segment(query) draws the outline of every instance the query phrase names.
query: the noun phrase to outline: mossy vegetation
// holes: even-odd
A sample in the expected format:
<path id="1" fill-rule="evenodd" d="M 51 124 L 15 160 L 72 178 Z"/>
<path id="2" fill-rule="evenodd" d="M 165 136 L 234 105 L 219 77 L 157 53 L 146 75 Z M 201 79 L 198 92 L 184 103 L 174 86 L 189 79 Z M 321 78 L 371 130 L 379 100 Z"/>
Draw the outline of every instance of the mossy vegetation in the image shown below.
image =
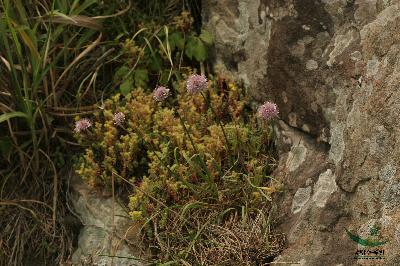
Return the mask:
<path id="1" fill-rule="evenodd" d="M 95 188 L 108 189 L 124 186 L 130 212 L 133 221 L 140 224 L 145 247 L 149 245 L 160 262 L 173 261 L 178 262 L 182 260 L 192 264 L 198 264 L 211 259 L 212 252 L 221 248 L 215 235 L 225 230 L 250 230 L 247 223 L 253 223 L 258 229 L 251 233 L 260 241 L 260 246 L 246 247 L 259 254 L 254 257 L 250 254 L 242 255 L 247 258 L 236 263 L 260 263 L 263 259 L 262 255 L 274 254 L 278 248 L 267 244 L 275 237 L 269 232 L 270 224 L 268 211 L 272 193 L 280 190 L 280 185 L 269 176 L 274 168 L 275 158 L 270 121 L 266 123 L 257 116 L 244 89 L 229 80 L 216 76 L 208 84 L 207 90 L 194 94 L 188 94 L 185 81 L 174 83 L 174 88 L 171 96 L 160 102 L 155 101 L 152 94 L 139 88 L 124 97 L 119 94 L 104 102 L 104 110 L 95 114 L 93 122 L 94 126 L 76 135 L 80 143 L 86 147 L 86 151 L 77 165 L 77 173 Z M 124 123 L 115 124 L 114 113 L 124 113 Z M 229 252 L 219 258 L 221 262 L 226 259 L 233 261 Z"/>

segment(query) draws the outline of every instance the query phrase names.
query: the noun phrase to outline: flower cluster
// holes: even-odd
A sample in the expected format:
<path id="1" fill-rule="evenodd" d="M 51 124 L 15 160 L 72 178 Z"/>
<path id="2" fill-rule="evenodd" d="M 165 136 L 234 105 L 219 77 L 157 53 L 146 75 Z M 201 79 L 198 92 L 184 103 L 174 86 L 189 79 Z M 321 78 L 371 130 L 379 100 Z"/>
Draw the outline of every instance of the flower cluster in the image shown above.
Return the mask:
<path id="1" fill-rule="evenodd" d="M 76 120 L 74 131 L 77 133 L 81 133 L 81 132 L 86 130 L 92 126 L 92 124 L 90 120 L 86 118 L 84 118 L 77 121 Z"/>
<path id="2" fill-rule="evenodd" d="M 263 119 L 268 121 L 277 117 L 279 113 L 279 111 L 277 106 L 275 103 L 269 102 L 268 101 L 266 102 L 258 108 L 258 116 Z"/>
<path id="3" fill-rule="evenodd" d="M 153 99 L 158 102 L 164 101 L 165 99 L 169 97 L 170 93 L 170 90 L 167 88 L 163 86 L 157 86 L 153 93 Z"/>
<path id="4" fill-rule="evenodd" d="M 125 114 L 121 112 L 116 112 L 118 113 L 115 113 L 113 118 L 115 126 L 116 125 L 121 126 L 125 121 Z"/>
<path id="5" fill-rule="evenodd" d="M 187 81 L 187 92 L 190 94 L 195 94 L 200 92 L 206 89 L 208 86 L 207 78 L 204 75 L 192 74 Z"/>

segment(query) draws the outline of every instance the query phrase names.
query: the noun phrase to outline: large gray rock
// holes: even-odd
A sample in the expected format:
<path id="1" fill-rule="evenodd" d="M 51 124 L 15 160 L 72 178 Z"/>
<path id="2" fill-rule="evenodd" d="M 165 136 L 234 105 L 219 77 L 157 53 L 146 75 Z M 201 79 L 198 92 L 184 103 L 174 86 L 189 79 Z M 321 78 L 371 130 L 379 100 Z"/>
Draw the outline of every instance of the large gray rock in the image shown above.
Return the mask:
<path id="1" fill-rule="evenodd" d="M 269 0 L 238 0 L 226 1 L 204 0 L 204 26 L 215 35 L 215 60 L 220 69 L 244 80 L 257 100 L 274 100 L 280 107 L 279 139 L 280 159 L 276 175 L 285 185 L 285 191 L 277 199 L 279 229 L 287 234 L 288 246 L 277 260 L 282 262 L 289 261 L 299 261 L 303 265 L 353 265 L 357 264 L 382 265 L 400 265 L 400 122 L 398 115 L 400 108 L 400 2 L 396 0 Z M 385 259 L 371 262 L 353 259 L 356 250 L 362 248 L 348 238 L 345 228 L 366 239 L 372 227 L 380 227 L 379 238 L 390 241 L 381 247 L 385 250 Z"/>
<path id="2" fill-rule="evenodd" d="M 110 265 L 121 266 L 136 266 L 143 265 L 138 258 L 140 255 L 139 249 L 134 246 L 141 242 L 138 240 L 137 229 L 130 219 L 127 212 L 115 201 L 109 195 L 103 196 L 89 187 L 79 177 L 73 177 L 71 185 L 71 199 L 74 209 L 81 220 L 83 225 L 79 235 L 78 246 L 72 257 L 72 261 L 73 265 L 91 265 L 106 266 Z"/>

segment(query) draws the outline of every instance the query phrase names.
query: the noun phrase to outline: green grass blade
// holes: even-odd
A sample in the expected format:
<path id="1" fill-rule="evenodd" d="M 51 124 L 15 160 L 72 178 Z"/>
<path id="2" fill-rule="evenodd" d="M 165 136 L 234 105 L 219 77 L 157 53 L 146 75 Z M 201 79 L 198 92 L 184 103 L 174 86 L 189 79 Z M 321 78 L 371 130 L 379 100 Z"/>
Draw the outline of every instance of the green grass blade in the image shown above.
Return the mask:
<path id="1" fill-rule="evenodd" d="M 17 117 L 29 118 L 30 117 L 26 114 L 22 112 L 10 112 L 8 113 L 7 113 L 0 115 L 0 123 L 4 122 L 10 119 Z"/>

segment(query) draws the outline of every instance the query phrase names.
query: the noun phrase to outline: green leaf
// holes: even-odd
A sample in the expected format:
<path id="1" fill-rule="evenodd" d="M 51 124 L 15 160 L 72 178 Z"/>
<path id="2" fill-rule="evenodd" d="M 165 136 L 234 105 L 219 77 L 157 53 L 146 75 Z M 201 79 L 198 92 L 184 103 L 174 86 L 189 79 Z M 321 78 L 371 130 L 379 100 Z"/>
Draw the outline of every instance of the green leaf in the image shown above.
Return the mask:
<path id="1" fill-rule="evenodd" d="M 161 71 L 162 67 L 162 59 L 158 53 L 155 53 L 151 55 L 151 57 L 147 61 L 151 63 L 147 66 L 149 67 L 151 71 L 157 71 L 155 72 Z"/>
<path id="2" fill-rule="evenodd" d="M 120 92 L 125 96 L 131 92 L 133 88 L 133 82 L 132 78 L 129 78 L 125 80 L 120 86 Z"/>
<path id="3" fill-rule="evenodd" d="M 11 112 L 7 113 L 0 115 L 0 123 L 1 123 L 8 120 L 12 118 L 19 117 L 29 118 L 28 117 L 28 115 L 22 112 Z"/>
<path id="4" fill-rule="evenodd" d="M 88 9 L 88 7 L 89 7 L 94 4 L 98 2 L 97 0 L 86 0 L 88 1 L 84 1 L 82 4 L 70 11 L 72 15 L 73 14 L 76 15 L 81 13 Z"/>
<path id="5" fill-rule="evenodd" d="M 16 27 L 16 29 L 20 35 L 21 38 L 24 44 L 28 47 L 31 52 L 31 54 L 37 61 L 40 57 L 37 47 L 36 39 L 34 35 L 32 36 L 29 35 L 29 27 L 25 32 L 24 27 Z"/>
<path id="6" fill-rule="evenodd" d="M 199 62 L 202 62 L 206 60 L 207 56 L 207 51 L 205 46 L 203 42 L 199 39 L 197 39 L 197 40 L 194 47 L 193 48 L 193 55 L 195 59 Z"/>
<path id="7" fill-rule="evenodd" d="M 184 48 L 185 41 L 183 36 L 182 33 L 178 32 L 174 32 L 176 33 L 172 33 L 169 37 L 169 41 L 172 52 L 173 51 L 177 48 L 180 50 L 183 50 Z"/>
<path id="8" fill-rule="evenodd" d="M 218 218 L 218 223 L 222 222 L 222 221 L 224 218 L 225 214 L 226 214 L 232 211 L 236 211 L 236 209 L 234 208 L 227 208 L 229 209 L 225 209 L 223 212 L 219 213 Z"/>
<path id="9" fill-rule="evenodd" d="M 116 84 L 117 83 L 123 80 L 124 76 L 129 72 L 129 68 L 127 66 L 123 66 L 119 68 L 118 68 L 114 75 L 113 80 Z"/>
<path id="10" fill-rule="evenodd" d="M 184 205 L 181 212 L 180 217 L 182 219 L 184 218 L 186 213 L 191 209 L 198 208 L 204 206 L 205 204 L 201 202 L 197 201 L 193 202 L 190 202 Z"/>
<path id="11" fill-rule="evenodd" d="M 185 53 L 188 58 L 192 60 L 193 56 L 193 51 L 196 44 L 196 37 L 192 36 L 189 36 L 185 50 Z"/>
<path id="12" fill-rule="evenodd" d="M 202 41 L 208 45 L 212 45 L 214 41 L 213 38 L 213 36 L 208 31 L 202 30 L 200 36 L 199 36 Z"/>
<path id="13" fill-rule="evenodd" d="M 134 76 L 135 86 L 138 87 L 146 88 L 149 81 L 148 72 L 146 69 L 137 69 L 136 71 L 135 69 Z"/>
<path id="14" fill-rule="evenodd" d="M 205 46 L 203 42 L 200 38 L 193 36 L 189 36 L 185 51 L 186 56 L 190 59 L 193 59 L 193 56 L 196 61 L 201 62 L 205 61 L 207 57 L 207 51 Z"/>

